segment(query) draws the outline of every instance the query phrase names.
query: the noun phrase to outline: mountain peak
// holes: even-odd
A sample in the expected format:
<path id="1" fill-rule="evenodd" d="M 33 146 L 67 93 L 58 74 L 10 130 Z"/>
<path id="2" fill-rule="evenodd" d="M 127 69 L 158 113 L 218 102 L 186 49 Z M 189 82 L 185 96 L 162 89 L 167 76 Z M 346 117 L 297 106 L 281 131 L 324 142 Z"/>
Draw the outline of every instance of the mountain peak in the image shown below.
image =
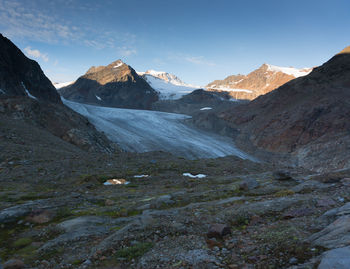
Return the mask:
<path id="1" fill-rule="evenodd" d="M 350 46 L 347 46 L 347 47 L 343 49 L 343 50 L 338 53 L 338 55 L 343 54 L 349 54 L 350 52 Z"/>

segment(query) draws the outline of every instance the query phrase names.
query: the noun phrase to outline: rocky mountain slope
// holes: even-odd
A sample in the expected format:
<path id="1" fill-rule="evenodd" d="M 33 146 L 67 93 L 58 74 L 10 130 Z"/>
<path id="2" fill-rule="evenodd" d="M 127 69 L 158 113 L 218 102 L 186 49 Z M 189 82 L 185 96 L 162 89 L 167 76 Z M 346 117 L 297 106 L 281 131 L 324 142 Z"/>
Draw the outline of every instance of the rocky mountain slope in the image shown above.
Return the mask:
<path id="1" fill-rule="evenodd" d="M 154 89 L 158 92 L 159 98 L 161 100 L 176 100 L 180 98 L 185 95 L 190 93 L 199 87 L 187 84 L 182 81 L 176 76 L 172 74 L 165 72 L 159 71 L 149 70 L 145 72 L 138 72 L 138 74 L 142 76 L 150 85 Z"/>
<path id="2" fill-rule="evenodd" d="M 252 100 L 261 95 L 263 95 L 279 87 L 289 81 L 298 77 L 304 76 L 310 73 L 313 70 L 310 68 L 298 69 L 290 67 L 281 67 L 265 64 L 260 67 L 247 75 L 233 75 L 228 77 L 223 80 L 216 80 L 210 83 L 206 86 L 207 90 L 212 91 L 227 91 L 233 98 L 238 99 L 245 99 Z"/>
<path id="3" fill-rule="evenodd" d="M 49 79 L 45 76 L 38 63 L 33 60 L 29 59 L 7 38 L 0 34 L 0 96 L 4 96 L 8 97 L 15 96 L 27 96 L 48 102 L 60 104 L 61 100 L 55 88 L 51 83 Z"/>
<path id="4" fill-rule="evenodd" d="M 303 165 L 315 169 L 342 168 L 350 166 L 349 156 L 350 138 L 349 134 L 350 124 L 348 120 L 350 115 L 350 55 L 348 48 L 336 55 L 323 65 L 314 69 L 309 75 L 292 80 L 274 91 L 262 96 L 247 104 L 235 108 L 222 113 L 219 117 L 225 119 L 228 123 L 241 131 L 241 137 L 248 137 L 250 142 L 257 147 L 276 152 L 292 153 L 299 165 Z"/>
<path id="5" fill-rule="evenodd" d="M 120 60 L 118 60 L 106 66 L 91 67 L 85 74 L 79 78 L 72 84 L 59 90 L 60 94 L 65 98 L 72 101 L 114 107 L 126 108 L 147 109 L 151 107 L 152 103 L 158 100 L 158 97 L 156 91 L 152 89 L 148 83 L 135 72 L 136 71 Z"/>
<path id="6" fill-rule="evenodd" d="M 114 146 L 104 135 L 100 133 L 84 118 L 67 107 L 62 104 L 61 99 L 55 88 L 44 74 L 39 65 L 34 61 L 27 58 L 11 41 L 0 35 L 0 83 L 1 87 L 0 96 L 0 118 L 7 123 L 11 121 L 15 124 L 21 125 L 26 124 L 33 129 L 43 129 L 54 135 L 83 149 L 91 151 L 96 151 L 111 152 L 115 150 Z M 7 125 L 1 126 L 6 129 Z"/>

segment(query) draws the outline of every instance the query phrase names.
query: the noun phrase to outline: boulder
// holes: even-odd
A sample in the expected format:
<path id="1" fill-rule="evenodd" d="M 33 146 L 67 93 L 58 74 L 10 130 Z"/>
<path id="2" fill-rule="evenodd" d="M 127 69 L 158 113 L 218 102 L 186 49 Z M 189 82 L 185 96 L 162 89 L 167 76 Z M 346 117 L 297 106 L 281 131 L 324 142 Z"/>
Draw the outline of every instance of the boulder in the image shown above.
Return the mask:
<path id="1" fill-rule="evenodd" d="M 18 259 L 11 259 L 4 263 L 4 269 L 20 269 L 25 268 L 25 265 L 23 261 Z"/>
<path id="2" fill-rule="evenodd" d="M 230 227 L 225 224 L 222 224 L 216 223 L 211 225 L 207 234 L 207 237 L 210 238 L 221 238 L 226 235 L 231 234 L 231 231 Z"/>
<path id="3" fill-rule="evenodd" d="M 338 248 L 327 251 L 322 255 L 322 259 L 320 265 L 319 263 L 318 269 L 332 269 L 330 268 L 339 269 L 346 269 L 350 268 L 350 247 L 345 247 L 341 248 Z"/>

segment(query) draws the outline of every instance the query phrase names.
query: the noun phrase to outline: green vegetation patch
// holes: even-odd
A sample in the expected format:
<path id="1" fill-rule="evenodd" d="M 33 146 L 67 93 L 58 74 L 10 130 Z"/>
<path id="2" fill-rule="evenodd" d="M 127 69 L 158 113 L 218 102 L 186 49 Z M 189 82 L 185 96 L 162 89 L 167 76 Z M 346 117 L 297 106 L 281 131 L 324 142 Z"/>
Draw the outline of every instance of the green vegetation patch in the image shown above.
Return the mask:
<path id="1" fill-rule="evenodd" d="M 142 256 L 147 252 L 154 246 L 152 245 L 154 244 L 146 242 L 148 243 L 137 243 L 136 245 L 120 249 L 117 251 L 116 256 L 118 258 L 124 258 L 130 261 L 130 260 L 135 259 Z"/>

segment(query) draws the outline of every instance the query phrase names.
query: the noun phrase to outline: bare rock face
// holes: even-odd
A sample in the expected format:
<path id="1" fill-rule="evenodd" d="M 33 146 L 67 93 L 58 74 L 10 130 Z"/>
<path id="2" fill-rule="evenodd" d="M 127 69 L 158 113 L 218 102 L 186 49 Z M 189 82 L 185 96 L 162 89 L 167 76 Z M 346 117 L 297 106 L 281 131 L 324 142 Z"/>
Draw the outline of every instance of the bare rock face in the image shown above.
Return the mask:
<path id="1" fill-rule="evenodd" d="M 45 76 L 38 63 L 33 60 L 28 59 L 10 40 L 0 34 L 0 96 L 12 97 L 15 96 L 30 96 L 39 100 L 54 103 L 61 104 L 61 99 L 55 88 L 51 83 L 49 79 Z"/>
<path id="2" fill-rule="evenodd" d="M 35 128 L 42 128 L 48 131 L 52 134 L 84 150 L 95 152 L 103 152 L 107 153 L 114 152 L 116 148 L 113 143 L 106 138 L 104 134 L 98 132 L 92 124 L 85 118 L 67 107 L 63 105 L 44 102 L 39 102 L 30 98 L 21 97 L 0 99 L 0 117 L 5 117 L 11 119 L 19 124 L 24 121 Z"/>
<path id="3" fill-rule="evenodd" d="M 227 91 L 234 99 L 245 99 L 252 100 L 261 95 L 268 93 L 293 79 L 297 77 L 306 75 L 310 73 L 312 69 L 310 68 L 301 69 L 280 67 L 264 64 L 260 67 L 247 75 L 233 75 L 228 77 L 223 80 L 216 80 L 212 82 L 207 85 L 207 89 L 210 91 L 220 91 L 218 92 Z"/>
<path id="4" fill-rule="evenodd" d="M 350 114 L 350 53 L 346 49 L 319 67 L 315 68 L 309 75 L 295 79 L 275 90 L 244 105 L 238 106 L 221 114 L 220 117 L 226 120 L 230 126 L 240 130 L 240 137 L 246 137 L 255 147 L 278 153 L 291 153 L 296 159 L 299 165 L 307 166 L 308 168 L 322 170 L 329 168 L 342 168 L 350 166 L 349 156 L 350 138 L 349 132 L 350 126 L 349 118 Z"/>
<path id="5" fill-rule="evenodd" d="M 59 90 L 63 97 L 69 100 L 79 102 L 105 106 L 125 108 L 149 109 L 154 102 L 158 100 L 157 94 L 144 79 L 137 74 L 131 67 L 119 60 L 106 66 L 92 67 L 88 70 L 86 74 L 82 76 L 73 84 Z"/>
<path id="6" fill-rule="evenodd" d="M 0 34 L 0 118 L 4 118 L 20 125 L 25 122 L 34 128 L 41 128 L 60 138 L 85 150 L 92 151 L 113 152 L 116 148 L 103 134 L 98 132 L 85 118 L 63 105 L 60 97 L 55 88 L 47 77 L 45 76 L 38 63 L 29 59 L 9 40 Z"/>

